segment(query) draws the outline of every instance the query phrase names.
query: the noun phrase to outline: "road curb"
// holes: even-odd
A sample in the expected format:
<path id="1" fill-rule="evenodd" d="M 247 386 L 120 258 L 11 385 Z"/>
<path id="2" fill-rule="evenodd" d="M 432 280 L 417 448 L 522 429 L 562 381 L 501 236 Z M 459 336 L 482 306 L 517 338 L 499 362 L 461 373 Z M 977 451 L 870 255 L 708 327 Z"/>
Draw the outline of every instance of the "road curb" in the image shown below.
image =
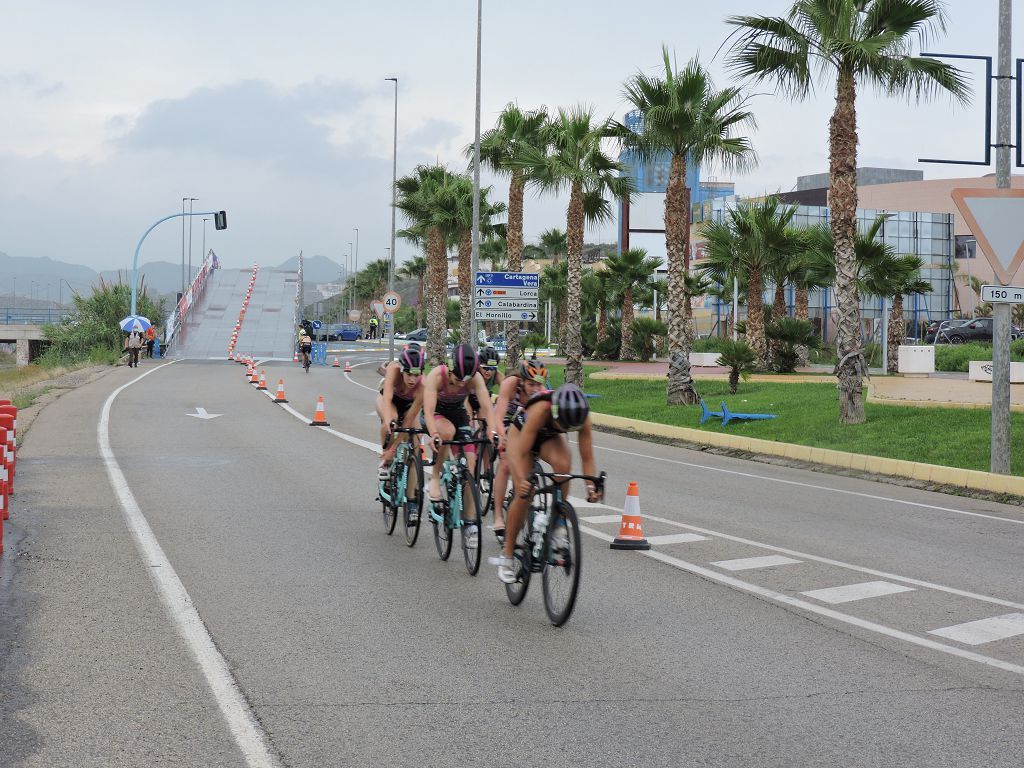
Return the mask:
<path id="1" fill-rule="evenodd" d="M 887 475 L 975 490 L 1024 497 L 1024 477 L 1012 476 L 848 452 L 674 426 L 598 413 L 590 411 L 593 424 L 639 435 L 674 439 L 704 445 L 877 474 Z"/>

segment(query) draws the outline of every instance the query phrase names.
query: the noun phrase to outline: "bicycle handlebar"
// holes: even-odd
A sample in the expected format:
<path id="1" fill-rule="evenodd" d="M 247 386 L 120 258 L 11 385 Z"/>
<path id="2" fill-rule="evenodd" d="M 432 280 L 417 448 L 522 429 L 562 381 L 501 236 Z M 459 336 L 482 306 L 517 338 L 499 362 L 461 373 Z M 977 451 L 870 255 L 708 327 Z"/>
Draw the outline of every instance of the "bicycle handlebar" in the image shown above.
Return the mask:
<path id="1" fill-rule="evenodd" d="M 563 473 L 536 471 L 533 474 L 539 477 L 549 478 L 556 481 L 549 485 L 534 487 L 534 495 L 548 493 L 555 489 L 564 483 L 574 479 L 580 479 L 593 482 L 595 492 L 603 494 L 607 473 L 603 471 L 597 476 L 573 473 Z"/>

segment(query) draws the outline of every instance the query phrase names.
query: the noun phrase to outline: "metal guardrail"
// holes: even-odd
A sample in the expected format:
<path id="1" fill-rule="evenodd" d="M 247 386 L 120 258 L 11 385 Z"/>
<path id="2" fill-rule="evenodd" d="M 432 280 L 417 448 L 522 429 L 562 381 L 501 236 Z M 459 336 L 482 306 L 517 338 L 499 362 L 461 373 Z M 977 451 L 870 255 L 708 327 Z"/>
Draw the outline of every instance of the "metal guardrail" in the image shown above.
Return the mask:
<path id="1" fill-rule="evenodd" d="M 11 307 L 5 308 L 0 306 L 0 324 L 35 324 L 40 325 L 50 323 L 57 323 L 74 314 L 73 310 L 61 309 L 42 309 Z"/>

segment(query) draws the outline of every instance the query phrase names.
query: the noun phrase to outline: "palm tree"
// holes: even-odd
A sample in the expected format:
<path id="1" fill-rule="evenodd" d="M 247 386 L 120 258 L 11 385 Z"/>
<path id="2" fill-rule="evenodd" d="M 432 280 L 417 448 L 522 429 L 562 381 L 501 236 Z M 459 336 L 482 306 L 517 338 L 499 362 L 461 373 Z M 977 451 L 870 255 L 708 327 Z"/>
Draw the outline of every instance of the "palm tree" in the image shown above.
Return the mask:
<path id="1" fill-rule="evenodd" d="M 638 288 L 644 288 L 650 281 L 655 271 L 660 264 L 660 260 L 647 255 L 647 250 L 640 248 L 633 248 L 616 255 L 609 256 L 606 260 L 607 271 L 611 273 L 615 285 L 622 297 L 621 338 L 620 360 L 632 360 L 636 358 L 636 351 L 633 347 L 632 338 L 634 311 L 634 291 Z"/>
<path id="2" fill-rule="evenodd" d="M 706 257 L 701 264 L 701 272 L 709 279 L 721 285 L 730 285 L 734 275 L 746 275 L 748 312 L 746 327 L 747 341 L 754 350 L 759 367 L 766 368 L 771 362 L 764 330 L 764 276 L 770 273 L 780 261 L 790 257 L 794 249 L 803 244 L 793 238 L 789 225 L 796 211 L 796 206 L 786 206 L 780 203 L 777 197 L 771 196 L 760 202 L 742 202 L 728 210 L 722 222 L 711 220 L 705 221 L 700 228 L 701 235 L 707 240 Z"/>
<path id="3" fill-rule="evenodd" d="M 737 28 L 729 62 L 735 72 L 756 82 L 773 81 L 784 94 L 801 101 L 810 94 L 815 77 L 822 83 L 835 82 L 835 105 L 829 125 L 830 182 L 829 201 L 837 271 L 835 288 L 838 311 L 838 382 L 841 423 L 854 424 L 865 421 L 862 386 L 865 365 L 861 349 L 859 303 L 855 275 L 857 132 L 856 97 L 858 84 L 868 84 L 895 95 L 928 96 L 944 90 L 965 103 L 970 92 L 961 71 L 933 58 L 911 56 L 913 37 L 923 42 L 934 32 L 945 30 L 945 8 L 942 0 L 794 0 L 786 17 L 732 16 L 726 21 Z"/>
<path id="4" fill-rule="evenodd" d="M 442 165 L 427 166 L 419 165 L 411 175 L 400 178 L 396 183 L 397 197 L 396 205 L 410 221 L 410 229 L 420 232 L 426 244 L 427 276 L 427 321 L 428 335 L 426 347 L 426 357 L 435 364 L 443 363 L 445 350 L 447 294 L 447 243 L 457 230 L 459 220 L 457 203 L 459 196 L 458 183 L 455 176 Z"/>
<path id="5" fill-rule="evenodd" d="M 559 262 L 559 257 L 566 254 L 568 248 L 566 231 L 555 228 L 551 228 L 542 232 L 539 238 L 539 246 L 546 257 L 550 258 L 555 262 Z"/>
<path id="6" fill-rule="evenodd" d="M 480 151 L 481 163 L 497 173 L 509 176 L 507 249 L 508 255 L 508 270 L 512 272 L 521 271 L 523 250 L 523 205 L 525 188 L 530 180 L 528 168 L 514 165 L 515 161 L 522 160 L 523 147 L 529 147 L 544 155 L 542 129 L 547 119 L 546 111 L 543 107 L 537 110 L 523 112 L 517 105 L 509 103 L 499 116 L 496 126 L 482 135 L 480 139 Z M 506 364 L 513 367 L 518 363 L 519 349 L 519 323 L 509 323 L 506 328 Z"/>
<path id="7" fill-rule="evenodd" d="M 728 379 L 730 394 L 736 394 L 740 378 L 747 379 L 754 368 L 755 357 L 754 352 L 748 344 L 742 341 L 735 341 L 727 338 L 720 341 L 719 357 L 717 361 L 718 365 L 730 368 Z"/>
<path id="8" fill-rule="evenodd" d="M 566 342 L 566 325 L 565 321 L 567 308 L 568 286 L 568 266 L 566 262 L 545 266 L 541 274 L 539 298 L 542 303 L 549 301 L 556 307 L 557 323 L 551 323 L 558 330 L 558 345 L 564 354 Z"/>
<path id="9" fill-rule="evenodd" d="M 645 163 L 667 154 L 671 157 L 665 203 L 665 223 L 669 292 L 669 344 L 670 358 L 667 385 L 668 405 L 695 404 L 701 399 L 694 388 L 689 366 L 689 353 L 692 347 L 692 328 L 689 302 L 685 295 L 685 275 L 689 270 L 690 190 L 686 182 L 687 163 L 692 162 L 703 168 L 717 164 L 727 169 L 741 169 L 753 162 L 754 156 L 747 138 L 731 135 L 740 127 L 754 122 L 751 113 L 744 109 L 745 102 L 738 88 L 716 89 L 707 71 L 695 57 L 679 73 L 673 69 L 667 48 L 663 48 L 664 77 L 650 77 L 640 72 L 624 85 L 624 95 L 643 116 L 642 130 L 633 131 L 620 124 L 616 124 L 616 132 L 624 146 Z"/>
<path id="10" fill-rule="evenodd" d="M 592 110 L 578 106 L 570 109 L 562 109 L 546 123 L 543 134 L 549 149 L 545 155 L 534 148 L 527 148 L 522 159 L 512 164 L 531 169 L 537 184 L 546 191 L 558 192 L 569 189 L 566 233 L 568 270 L 567 277 L 567 312 L 562 322 L 566 329 L 566 355 L 565 382 L 583 386 L 581 319 L 582 256 L 585 224 L 609 220 L 612 215 L 611 205 L 604 195 L 627 200 L 633 192 L 632 180 L 624 174 L 625 166 L 610 157 L 602 147 L 602 141 L 608 136 L 607 123 L 597 124 Z"/>
<path id="11" fill-rule="evenodd" d="M 416 256 L 406 262 L 399 268 L 398 272 L 400 276 L 417 280 L 417 305 L 421 320 L 419 324 L 422 325 L 424 314 L 423 300 L 424 296 L 424 282 L 427 271 L 427 262 L 425 258 L 421 256 Z"/>
<path id="12" fill-rule="evenodd" d="M 904 296 L 912 296 L 930 292 L 934 289 L 931 282 L 920 277 L 924 261 L 915 255 L 907 254 L 900 257 L 901 264 L 890 286 L 892 293 L 892 302 L 888 327 L 887 349 L 887 373 L 898 373 L 898 349 L 906 337 L 906 322 L 903 306 Z"/>

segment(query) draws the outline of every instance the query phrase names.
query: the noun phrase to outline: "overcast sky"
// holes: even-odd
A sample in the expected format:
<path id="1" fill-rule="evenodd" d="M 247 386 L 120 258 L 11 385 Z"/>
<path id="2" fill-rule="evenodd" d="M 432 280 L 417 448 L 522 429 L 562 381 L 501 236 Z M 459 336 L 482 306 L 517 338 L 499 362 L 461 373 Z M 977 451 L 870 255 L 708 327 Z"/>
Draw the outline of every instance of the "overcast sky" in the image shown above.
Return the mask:
<path id="1" fill-rule="evenodd" d="M 102 0 L 36 0 L 6 4 L 0 37 L 0 250 L 14 256 L 45 256 L 104 269 L 129 266 L 138 238 L 155 219 L 181 210 L 181 197 L 197 197 L 196 211 L 228 210 L 229 230 L 217 233 L 207 224 L 207 240 L 227 266 L 275 265 L 301 251 L 343 261 L 358 227 L 360 261 L 384 256 L 389 243 L 393 86 L 383 78 L 399 76 L 398 175 L 425 161 L 464 168 L 462 149 L 473 140 L 476 4 L 473 0 L 308 0 L 302 3 L 212 0 L 197 4 Z M 729 30 L 722 20 L 731 13 L 782 14 L 787 0 L 632 0 L 627 4 L 593 0 L 484 0 L 482 121 L 485 130 L 510 100 L 525 108 L 590 104 L 603 116 L 623 114 L 622 82 L 639 69 L 656 72 L 663 43 L 683 62 L 698 53 L 722 86 L 727 82 L 719 47 Z M 981 68 L 973 67 L 976 106 L 963 110 L 944 98 L 923 107 L 865 92 L 860 101 L 860 164 L 923 169 L 926 177 L 982 175 L 993 168 L 917 164 L 916 157 L 979 158 L 982 152 Z M 741 194 L 792 189 L 797 175 L 827 171 L 827 123 L 832 103 L 831 90 L 821 90 L 806 103 L 794 105 L 772 94 L 755 97 L 757 169 L 734 179 Z M 995 55 L 998 0 L 952 0 L 948 34 L 930 46 L 940 52 Z M 139 261 L 181 261 L 181 224 L 174 219 L 160 226 L 147 240 Z M 565 227 L 564 199 L 528 197 L 525 227 L 528 240 L 548 227 Z M 588 234 L 588 240 L 615 241 L 614 224 Z M 203 226 L 195 220 L 192 259 L 199 260 Z M 496 199 L 506 199 L 507 182 L 494 181 Z M 414 252 L 399 240 L 399 260 Z"/>

